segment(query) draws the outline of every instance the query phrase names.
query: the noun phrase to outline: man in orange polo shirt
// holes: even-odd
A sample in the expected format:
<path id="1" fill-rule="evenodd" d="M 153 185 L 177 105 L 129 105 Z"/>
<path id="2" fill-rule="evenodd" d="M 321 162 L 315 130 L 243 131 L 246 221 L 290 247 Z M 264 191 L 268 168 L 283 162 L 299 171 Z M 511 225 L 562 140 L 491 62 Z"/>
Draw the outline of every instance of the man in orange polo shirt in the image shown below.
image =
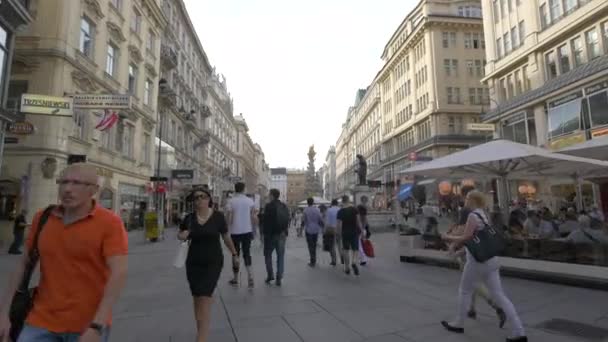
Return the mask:
<path id="1" fill-rule="evenodd" d="M 41 277 L 33 307 L 28 316 L 25 327 L 18 338 L 18 342 L 92 342 L 108 341 L 112 307 L 116 302 L 125 283 L 127 270 L 128 238 L 121 219 L 112 212 L 99 206 L 93 198 L 98 190 L 98 179 L 95 167 L 85 164 L 74 164 L 67 167 L 57 181 L 61 203 L 51 214 L 40 235 L 38 242 Z M 8 317 L 10 302 L 23 275 L 29 253 L 24 253 L 24 257 L 11 278 L 6 292 L 0 302 L 0 342 L 7 342 L 10 325 Z M 26 244 L 28 251 L 32 248 L 34 234 L 41 216 L 41 211 L 34 218 Z"/>

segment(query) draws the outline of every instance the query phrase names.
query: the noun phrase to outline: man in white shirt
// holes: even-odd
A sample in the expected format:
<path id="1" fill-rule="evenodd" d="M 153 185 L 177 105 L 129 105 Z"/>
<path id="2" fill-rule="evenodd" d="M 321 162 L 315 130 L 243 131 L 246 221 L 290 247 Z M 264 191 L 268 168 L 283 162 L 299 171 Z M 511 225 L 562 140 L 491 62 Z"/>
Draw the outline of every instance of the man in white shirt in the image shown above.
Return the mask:
<path id="1" fill-rule="evenodd" d="M 229 231 L 236 248 L 238 255 L 242 253 L 248 275 L 248 287 L 253 288 L 254 284 L 252 270 L 252 260 L 250 250 L 253 237 L 253 228 L 257 223 L 257 213 L 255 209 L 255 202 L 244 194 L 245 184 L 241 182 L 235 183 L 235 195 L 228 201 L 227 208 L 227 212 Z M 229 283 L 233 285 L 238 285 L 238 275 L 239 271 L 238 267 L 233 267 L 234 277 Z"/>
<path id="2" fill-rule="evenodd" d="M 340 208 L 338 205 L 338 201 L 335 199 L 332 200 L 330 208 L 327 210 L 324 231 L 324 240 L 326 237 L 330 240 L 329 247 L 329 252 L 331 257 L 331 261 L 330 265 L 336 266 L 336 244 L 338 244 L 338 250 L 343 264 L 344 263 L 342 254 L 343 252 L 341 246 L 341 236 L 337 230 L 337 215 Z"/>

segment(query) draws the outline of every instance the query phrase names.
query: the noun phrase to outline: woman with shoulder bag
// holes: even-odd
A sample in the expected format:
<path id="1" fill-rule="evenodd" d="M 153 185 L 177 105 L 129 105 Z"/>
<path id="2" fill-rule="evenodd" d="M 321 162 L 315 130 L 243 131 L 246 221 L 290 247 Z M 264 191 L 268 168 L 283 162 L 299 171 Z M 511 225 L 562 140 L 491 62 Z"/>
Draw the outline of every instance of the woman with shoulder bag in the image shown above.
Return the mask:
<path id="1" fill-rule="evenodd" d="M 496 255 L 482 262 L 477 261 L 467 245 L 466 250 L 466 262 L 460 284 L 459 292 L 458 311 L 456 320 L 452 322 L 441 321 L 443 327 L 452 332 L 464 333 L 464 321 L 476 287 L 479 282 L 486 284 L 495 302 L 503 309 L 512 328 L 512 337 L 507 338 L 506 342 L 528 342 L 524 328 L 514 306 L 505 294 L 502 287 L 499 271 L 500 267 Z M 478 191 L 470 191 L 466 198 L 466 206 L 472 210 L 468 217 L 465 228 L 464 233 L 459 235 L 443 234 L 441 238 L 451 243 L 450 252 L 458 249 L 474 238 L 476 233 L 484 229 L 489 229 L 487 216 L 483 208 L 486 208 L 484 195 Z"/>
<path id="2" fill-rule="evenodd" d="M 207 342 L 212 301 L 212 295 L 215 289 L 223 267 L 224 259 L 219 239 L 222 238 L 226 247 L 231 251 L 233 258 L 233 264 L 238 264 L 238 258 L 236 250 L 230 236 L 224 215 L 218 211 L 213 210 L 213 203 L 210 192 L 203 188 L 196 188 L 191 193 L 191 197 L 194 204 L 194 212 L 186 216 L 180 226 L 179 239 L 183 241 L 190 241 L 186 263 L 186 269 L 187 277 L 194 302 L 194 311 L 197 324 L 197 342 Z"/>

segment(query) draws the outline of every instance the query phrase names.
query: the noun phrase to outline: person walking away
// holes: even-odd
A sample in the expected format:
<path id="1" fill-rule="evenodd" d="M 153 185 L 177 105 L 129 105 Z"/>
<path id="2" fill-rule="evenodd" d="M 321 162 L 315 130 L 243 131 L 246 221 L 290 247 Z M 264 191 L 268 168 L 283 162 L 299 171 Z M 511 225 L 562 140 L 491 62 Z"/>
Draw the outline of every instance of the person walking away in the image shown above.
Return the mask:
<path id="1" fill-rule="evenodd" d="M 482 283 L 478 283 L 473 292 L 471 299 L 470 306 L 468 307 L 467 316 L 472 319 L 477 319 L 476 302 L 477 297 L 481 297 L 486 301 L 488 305 L 494 309 L 499 319 L 499 327 L 501 328 L 505 325 L 506 317 L 505 312 L 491 299 L 487 287 Z M 463 204 L 463 203 L 459 212 L 459 218 L 455 225 L 448 230 L 448 234 L 456 235 L 460 235 L 464 234 L 465 229 L 468 218 L 472 211 L 472 210 Z M 463 247 L 452 253 L 458 262 L 461 272 L 463 272 L 466 261 L 466 252 Z M 462 196 L 466 197 L 468 193 L 474 190 L 474 188 L 470 186 L 466 186 L 461 189 Z"/>
<path id="2" fill-rule="evenodd" d="M 194 203 L 193 207 L 194 212 L 186 215 L 179 227 L 178 238 L 183 241 L 190 241 L 186 263 L 186 273 L 194 304 L 194 313 L 197 326 L 197 342 L 206 342 L 208 336 L 212 302 L 212 295 L 215 289 L 223 267 L 224 258 L 220 241 L 220 236 L 223 240 L 225 245 L 232 254 L 234 264 L 238 264 L 238 255 L 228 231 L 226 220 L 223 214 L 213 209 L 213 202 L 210 192 L 203 188 L 194 188 L 190 197 Z"/>
<path id="3" fill-rule="evenodd" d="M 319 209 L 314 206 L 314 200 L 312 197 L 307 199 L 307 203 L 308 207 L 304 209 L 303 218 L 303 223 L 305 231 L 307 244 L 309 252 L 310 259 L 309 266 L 314 268 L 316 264 L 316 253 L 319 233 L 322 231 L 322 217 Z"/>
<path id="4" fill-rule="evenodd" d="M 227 204 L 229 230 L 238 255 L 242 254 L 248 276 L 248 284 L 249 288 L 254 288 L 254 281 L 252 269 L 251 244 L 254 236 L 253 232 L 253 228 L 256 224 L 257 218 L 254 201 L 244 194 L 245 184 L 238 181 L 235 185 L 235 193 Z M 233 268 L 234 278 L 228 282 L 232 285 L 238 285 L 239 281 L 238 276 L 240 270 L 237 263 Z"/>
<path id="5" fill-rule="evenodd" d="M 350 202 L 349 196 L 345 195 L 342 199 L 343 208 L 338 211 L 337 218 L 337 227 L 342 236 L 342 246 L 344 250 L 344 255 L 345 273 L 350 274 L 351 266 L 355 275 L 359 275 L 359 270 L 357 264 L 357 256 L 359 252 L 359 242 L 361 231 L 361 223 L 357 210 Z"/>
<path id="6" fill-rule="evenodd" d="M 487 285 L 493 298 L 504 311 L 511 328 L 511 337 L 506 338 L 506 342 L 528 342 L 524 328 L 514 306 L 505 294 L 503 290 L 499 271 L 500 267 L 497 256 L 483 262 L 478 262 L 467 248 L 466 253 L 466 261 L 460 284 L 457 316 L 455 320 L 451 322 L 441 321 L 442 326 L 449 331 L 457 333 L 464 333 L 464 319 L 472 299 L 476 284 L 480 281 Z M 443 234 L 442 238 L 451 243 L 450 250 L 452 252 L 458 249 L 474 237 L 476 230 L 486 229 L 489 221 L 484 209 L 486 205 L 485 196 L 478 191 L 470 191 L 466 197 L 466 207 L 472 210 L 468 217 L 463 235 Z"/>
<path id="7" fill-rule="evenodd" d="M 330 206 L 327 210 L 325 217 L 324 236 L 324 241 L 326 241 L 329 248 L 329 252 L 331 259 L 330 265 L 335 266 L 337 265 L 336 244 L 338 243 L 337 238 L 337 214 L 340 209 L 338 206 L 338 201 L 335 199 L 333 199 Z M 342 263 L 343 261 L 342 257 L 341 255 Z"/>
<path id="8" fill-rule="evenodd" d="M 303 235 L 304 226 L 303 217 L 303 213 L 298 209 L 297 208 L 296 217 L 296 223 L 297 237 L 302 237 Z"/>
<path id="9" fill-rule="evenodd" d="M 280 201 L 280 191 L 277 189 L 270 189 L 269 194 L 271 201 L 265 206 L 263 219 L 264 225 L 264 254 L 267 273 L 266 283 L 269 284 L 276 279 L 275 285 L 281 286 L 284 273 L 284 260 L 286 239 L 288 235 L 290 217 L 288 207 Z M 272 260 L 272 251 L 276 251 L 277 260 L 276 277 L 273 271 Z"/>
<path id="10" fill-rule="evenodd" d="M 128 238 L 122 220 L 115 213 L 100 206 L 94 199 L 99 187 L 96 167 L 83 163 L 68 165 L 57 181 L 60 204 L 45 210 L 49 215 L 45 224 L 39 227 L 42 211 L 35 215 L 26 242 L 26 251 L 38 249 L 40 257 L 40 280 L 31 310 L 27 317 L 24 328 L 18 338 L 18 342 L 62 341 L 75 342 L 109 341 L 112 308 L 116 302 L 125 283 L 127 270 Z M 0 341 L 9 341 L 10 322 L 8 314 L 12 299 L 24 275 L 24 270 L 30 256 L 26 252 L 10 277 L 4 294 L 0 299 Z M 41 232 L 34 247 L 35 237 L 39 228 Z"/>
<path id="11" fill-rule="evenodd" d="M 357 208 L 362 228 L 361 236 L 359 242 L 359 255 L 360 265 L 363 266 L 367 265 L 368 259 L 364 251 L 363 246 L 363 240 L 368 240 L 371 235 L 367 218 L 367 208 L 363 205 L 358 205 Z"/>
<path id="12" fill-rule="evenodd" d="M 27 214 L 27 210 L 21 210 L 20 214 L 15 218 L 15 224 L 14 222 L 13 232 L 14 238 L 13 242 L 9 248 L 8 253 L 17 255 L 22 253 L 20 250 L 23 243 L 25 232 L 27 225 L 26 218 Z"/>

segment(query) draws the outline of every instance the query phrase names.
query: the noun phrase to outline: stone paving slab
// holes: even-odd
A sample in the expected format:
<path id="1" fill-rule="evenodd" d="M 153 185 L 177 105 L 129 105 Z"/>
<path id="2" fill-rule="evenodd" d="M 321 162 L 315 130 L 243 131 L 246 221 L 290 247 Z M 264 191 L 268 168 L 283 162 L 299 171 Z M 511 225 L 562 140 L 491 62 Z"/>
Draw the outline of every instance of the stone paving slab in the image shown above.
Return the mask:
<path id="1" fill-rule="evenodd" d="M 460 335 L 447 332 L 439 325 L 439 321 L 451 318 L 456 310 L 457 292 L 460 276 L 459 271 L 424 265 L 400 263 L 398 255 L 398 240 L 393 233 L 373 235 L 377 257 L 364 267 L 360 277 L 345 275 L 340 267 L 331 267 L 326 253 L 319 252 L 319 266 L 313 269 L 306 266 L 308 259 L 304 238 L 289 237 L 286 258 L 286 270 L 283 287 L 270 286 L 263 283 L 265 275 L 261 244 L 257 240 L 253 246 L 256 287 L 251 291 L 244 286 L 233 287 L 226 284 L 231 277 L 229 266 L 224 268 L 214 298 L 209 341 L 216 342 L 300 342 L 304 341 L 403 342 L 481 342 L 504 341 L 508 331 L 499 329 L 493 310 L 482 301 L 478 301 L 478 321 L 466 320 L 466 334 Z M 154 244 L 144 243 L 141 233 L 130 233 L 129 275 L 127 285 L 114 311 L 114 324 L 112 330 L 112 341 L 127 342 L 194 341 L 196 331 L 191 298 L 183 269 L 175 269 L 171 265 L 177 246 L 173 231 L 168 231 L 166 240 Z M 565 318 L 597 326 L 608 328 L 608 294 L 604 292 L 504 277 L 504 287 L 520 313 L 531 341 L 572 342 L 586 342 L 571 337 L 553 334 L 536 328 L 539 323 L 554 318 Z M 0 254 L 0 290 L 5 286 L 6 276 L 18 258 Z M 240 280 L 245 281 L 247 276 L 243 273 Z M 227 257 L 225 265 L 230 265 Z"/>

